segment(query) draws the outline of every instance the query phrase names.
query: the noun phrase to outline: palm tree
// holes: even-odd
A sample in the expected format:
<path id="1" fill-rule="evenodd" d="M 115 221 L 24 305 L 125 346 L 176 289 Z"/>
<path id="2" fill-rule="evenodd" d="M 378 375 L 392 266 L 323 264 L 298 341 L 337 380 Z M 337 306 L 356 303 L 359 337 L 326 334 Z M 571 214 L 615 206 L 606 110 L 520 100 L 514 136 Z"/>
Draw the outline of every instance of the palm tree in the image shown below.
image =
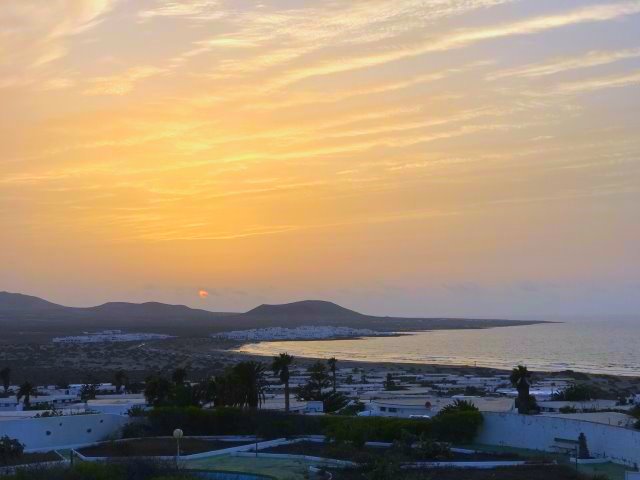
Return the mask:
<path id="1" fill-rule="evenodd" d="M 171 396 L 172 392 L 172 385 L 166 378 L 158 376 L 152 376 L 147 378 L 145 382 L 144 395 L 148 403 L 154 406 L 158 406 L 167 403 Z"/>
<path id="2" fill-rule="evenodd" d="M 229 370 L 222 375 L 216 376 L 214 380 L 215 384 L 215 389 L 213 402 L 215 407 L 219 407 L 232 406 L 234 403 L 234 385 L 233 374 L 231 370 Z"/>
<path id="3" fill-rule="evenodd" d="M 472 402 L 465 400 L 456 399 L 453 403 L 447 405 L 441 409 L 438 413 L 438 415 L 445 415 L 451 413 L 455 413 L 467 411 L 479 412 L 479 409 Z"/>
<path id="4" fill-rule="evenodd" d="M 232 369 L 232 377 L 235 382 L 234 391 L 233 406 L 244 407 L 255 409 L 262 405 L 265 398 L 265 389 L 266 385 L 265 376 L 265 367 L 261 362 L 251 361 L 246 361 L 236 364 Z"/>
<path id="5" fill-rule="evenodd" d="M 272 363 L 272 368 L 274 375 L 279 376 L 280 381 L 284 384 L 285 404 L 285 411 L 290 412 L 290 389 L 289 385 L 290 373 L 289 368 L 295 358 L 287 353 L 282 353 L 275 357 Z"/>
<path id="6" fill-rule="evenodd" d="M 206 405 L 212 402 L 215 402 L 217 396 L 218 390 L 218 386 L 214 378 L 207 378 L 194 385 L 192 389 L 192 394 L 193 404 L 198 405 Z"/>
<path id="7" fill-rule="evenodd" d="M 337 360 L 335 357 L 331 357 L 327 362 L 328 365 L 332 375 L 332 389 L 333 393 L 336 393 L 336 376 L 337 364 Z"/>
<path id="8" fill-rule="evenodd" d="M 518 396 L 516 400 L 516 406 L 518 409 L 518 413 L 523 414 L 529 413 L 530 395 L 530 387 L 532 374 L 528 370 L 526 366 L 519 365 L 513 369 L 510 376 L 510 380 L 512 384 L 518 391 Z"/>
<path id="9" fill-rule="evenodd" d="M 114 378 L 114 384 L 116 388 L 116 392 L 118 395 L 121 391 L 122 387 L 126 385 L 128 382 L 128 377 L 125 371 L 123 370 L 119 370 L 115 373 Z"/>
<path id="10" fill-rule="evenodd" d="M 323 390 L 331 385 L 330 377 L 327 372 L 327 367 L 325 363 L 321 361 L 317 361 L 307 368 L 309 375 L 307 383 L 300 388 L 297 395 L 299 400 L 310 401 L 318 401 L 323 400 Z"/>
<path id="11" fill-rule="evenodd" d="M 37 391 L 36 387 L 27 381 L 20 386 L 18 391 L 16 395 L 16 398 L 18 402 L 23 398 L 24 398 L 23 404 L 26 410 L 30 407 L 30 400 L 31 396 L 37 397 Z"/>
<path id="12" fill-rule="evenodd" d="M 5 367 L 0 370 L 0 378 L 2 381 L 5 394 L 7 393 L 10 385 L 11 370 L 10 367 Z"/>
<path id="13" fill-rule="evenodd" d="M 187 376 L 187 370 L 184 368 L 176 368 L 172 374 L 172 378 L 173 382 L 177 385 L 182 385 L 185 383 Z"/>

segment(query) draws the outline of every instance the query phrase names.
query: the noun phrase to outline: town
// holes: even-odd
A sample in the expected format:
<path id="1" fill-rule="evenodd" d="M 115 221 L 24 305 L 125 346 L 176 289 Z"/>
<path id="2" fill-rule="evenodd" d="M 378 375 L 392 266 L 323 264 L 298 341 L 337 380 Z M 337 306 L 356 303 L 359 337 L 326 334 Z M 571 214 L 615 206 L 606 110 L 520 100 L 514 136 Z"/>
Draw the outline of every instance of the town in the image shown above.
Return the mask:
<path id="1" fill-rule="evenodd" d="M 390 335 L 389 333 L 383 332 L 379 332 L 369 329 L 359 329 L 347 327 L 331 326 L 301 326 L 296 328 L 275 327 L 224 332 L 212 335 L 215 338 L 221 338 L 239 341 L 260 341 L 283 340 L 302 340 L 327 339 L 349 337 L 380 336 Z"/>
<path id="2" fill-rule="evenodd" d="M 8 473 L 46 467 L 50 473 L 74 465 L 121 465 L 136 459 L 173 460 L 156 468 L 178 469 L 184 474 L 208 474 L 207 478 L 226 478 L 220 472 L 236 472 L 250 478 L 302 479 L 307 478 L 356 478 L 360 474 L 384 476 L 366 478 L 390 478 L 392 468 L 414 473 L 434 469 L 501 469 L 528 475 L 541 468 L 558 470 L 559 478 L 573 478 L 575 466 L 584 478 L 602 473 L 612 480 L 621 479 L 640 464 L 640 394 L 607 391 L 575 372 L 548 374 L 530 372 L 525 366 L 517 366 L 510 372 L 483 375 L 463 373 L 426 373 L 409 366 L 345 366 L 335 359 L 301 362 L 284 352 L 267 363 L 254 360 L 239 361 L 213 377 L 194 380 L 186 368 L 176 368 L 170 375 L 152 374 L 143 382 L 131 382 L 126 371 L 114 371 L 113 382 L 55 385 L 12 384 L 10 367 L 0 370 L 3 386 L 0 396 L 0 439 L 2 471 Z M 383 452 L 392 461 L 376 465 L 377 452 Z"/>

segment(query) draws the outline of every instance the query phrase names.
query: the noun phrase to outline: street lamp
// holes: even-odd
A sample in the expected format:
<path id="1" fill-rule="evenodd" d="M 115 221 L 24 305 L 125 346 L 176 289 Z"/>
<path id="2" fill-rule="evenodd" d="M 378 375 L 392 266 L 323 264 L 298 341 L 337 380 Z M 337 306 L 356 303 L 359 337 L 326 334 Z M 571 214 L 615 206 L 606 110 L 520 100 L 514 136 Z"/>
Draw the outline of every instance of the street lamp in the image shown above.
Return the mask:
<path id="1" fill-rule="evenodd" d="M 177 428 L 173 431 L 173 438 L 175 438 L 177 443 L 176 465 L 178 467 L 179 467 L 180 447 L 180 439 L 184 437 L 184 433 L 181 429 Z"/>

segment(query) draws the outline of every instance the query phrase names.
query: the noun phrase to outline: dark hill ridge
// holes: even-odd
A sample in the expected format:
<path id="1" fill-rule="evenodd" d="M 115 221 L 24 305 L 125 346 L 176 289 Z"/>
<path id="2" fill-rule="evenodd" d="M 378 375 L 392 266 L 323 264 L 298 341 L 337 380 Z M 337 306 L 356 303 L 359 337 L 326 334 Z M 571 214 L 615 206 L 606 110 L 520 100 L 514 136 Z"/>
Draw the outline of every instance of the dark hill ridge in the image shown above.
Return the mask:
<path id="1" fill-rule="evenodd" d="M 276 318 L 280 319 L 302 317 L 342 318 L 365 317 L 367 316 L 340 306 L 332 302 L 316 300 L 307 300 L 298 302 L 279 305 L 270 305 L 264 304 L 242 315 L 247 318 L 253 317 L 266 319 L 271 318 Z"/>
<path id="2" fill-rule="evenodd" d="M 62 306 L 31 296 L 0 291 L 0 328 L 6 331 L 21 332 L 61 333 L 114 328 L 132 331 L 203 335 L 221 331 L 271 327 L 324 326 L 347 326 L 355 328 L 367 328 L 383 331 L 403 331 L 441 329 L 482 328 L 523 325 L 543 322 L 533 321 L 526 322 L 507 320 L 428 318 L 381 317 L 365 315 L 326 301 L 311 300 L 279 305 L 262 305 L 245 313 L 212 312 L 181 305 L 172 305 L 155 302 L 140 303 L 110 302 L 99 306 L 83 308 Z"/>
<path id="3" fill-rule="evenodd" d="M 65 307 L 47 301 L 37 297 L 23 294 L 6 292 L 0 292 L 0 312 L 5 311 L 20 311 L 27 310 L 36 311 L 49 310 L 64 309 Z"/>

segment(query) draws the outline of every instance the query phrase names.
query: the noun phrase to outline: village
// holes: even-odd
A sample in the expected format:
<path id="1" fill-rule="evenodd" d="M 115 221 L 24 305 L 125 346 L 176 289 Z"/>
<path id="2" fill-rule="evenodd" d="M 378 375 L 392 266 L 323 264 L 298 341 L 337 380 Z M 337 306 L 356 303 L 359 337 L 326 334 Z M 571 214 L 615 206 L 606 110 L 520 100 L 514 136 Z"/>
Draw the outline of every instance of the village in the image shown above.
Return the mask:
<path id="1" fill-rule="evenodd" d="M 581 383 L 570 371 L 567 375 L 535 373 L 521 372 L 531 403 L 529 412 L 521 405 L 522 391 L 513 372 L 479 375 L 447 372 L 435 373 L 413 372 L 405 366 L 372 365 L 368 368 L 341 365 L 334 359 L 296 366 L 281 355 L 275 359 L 272 369 L 265 369 L 261 362 L 247 361 L 235 365 L 259 369 L 259 391 L 255 405 L 250 401 L 244 405 L 223 399 L 224 377 L 216 377 L 206 382 L 192 382 L 186 369 L 175 369 L 170 380 L 151 376 L 141 385 L 130 385 L 125 371 L 116 372 L 113 383 L 53 385 L 11 385 L 3 369 L 4 393 L 0 398 L 0 436 L 23 445 L 25 459 L 44 454 L 49 460 L 55 451 L 59 462 L 94 461 L 87 449 L 99 449 L 110 442 L 132 442 L 121 438 L 139 438 L 137 446 L 144 450 L 156 441 L 137 431 L 142 419 L 172 404 L 179 395 L 170 393 L 170 388 L 194 394 L 210 389 L 214 390 L 189 403 L 206 412 L 232 407 L 249 408 L 244 415 L 283 415 L 303 424 L 303 419 L 357 419 L 364 422 L 374 418 L 417 424 L 418 431 L 429 422 L 435 422 L 448 412 L 468 406 L 482 417 L 469 438 L 454 436 L 449 448 L 466 450 L 488 456 L 477 463 L 485 468 L 497 460 L 492 456 L 505 449 L 513 449 L 521 456 L 507 462 L 526 462 L 526 456 L 548 454 L 552 463 L 578 462 L 582 470 L 588 472 L 604 471 L 613 479 L 621 478 L 626 470 L 635 470 L 640 460 L 636 446 L 640 440 L 640 394 L 614 398 L 590 384 Z M 311 437 L 305 433 L 280 436 L 281 432 L 268 433 L 255 426 L 238 430 L 190 431 L 189 425 L 176 424 L 171 426 L 181 431 L 185 439 L 206 437 L 211 441 L 237 441 L 241 444 L 208 451 L 210 444 L 194 454 L 183 454 L 180 465 L 186 468 L 205 467 L 212 471 L 230 468 L 235 471 L 262 472 L 262 465 L 246 461 L 243 452 L 252 451 L 269 466 L 282 459 L 282 471 L 290 471 L 288 462 L 295 462 L 297 471 L 344 467 L 340 458 L 309 458 L 300 451 L 305 442 L 318 442 L 320 430 L 314 430 Z M 583 437 L 589 448 L 588 458 L 580 458 L 579 448 Z M 388 445 L 374 435 L 364 443 Z M 295 454 L 286 449 L 292 441 L 297 445 Z M 162 457 L 173 458 L 165 444 Z M 289 455 L 286 459 L 278 457 L 269 449 Z M 398 439 L 385 438 L 389 447 Z M 286 360 L 278 368 L 278 358 Z"/>

